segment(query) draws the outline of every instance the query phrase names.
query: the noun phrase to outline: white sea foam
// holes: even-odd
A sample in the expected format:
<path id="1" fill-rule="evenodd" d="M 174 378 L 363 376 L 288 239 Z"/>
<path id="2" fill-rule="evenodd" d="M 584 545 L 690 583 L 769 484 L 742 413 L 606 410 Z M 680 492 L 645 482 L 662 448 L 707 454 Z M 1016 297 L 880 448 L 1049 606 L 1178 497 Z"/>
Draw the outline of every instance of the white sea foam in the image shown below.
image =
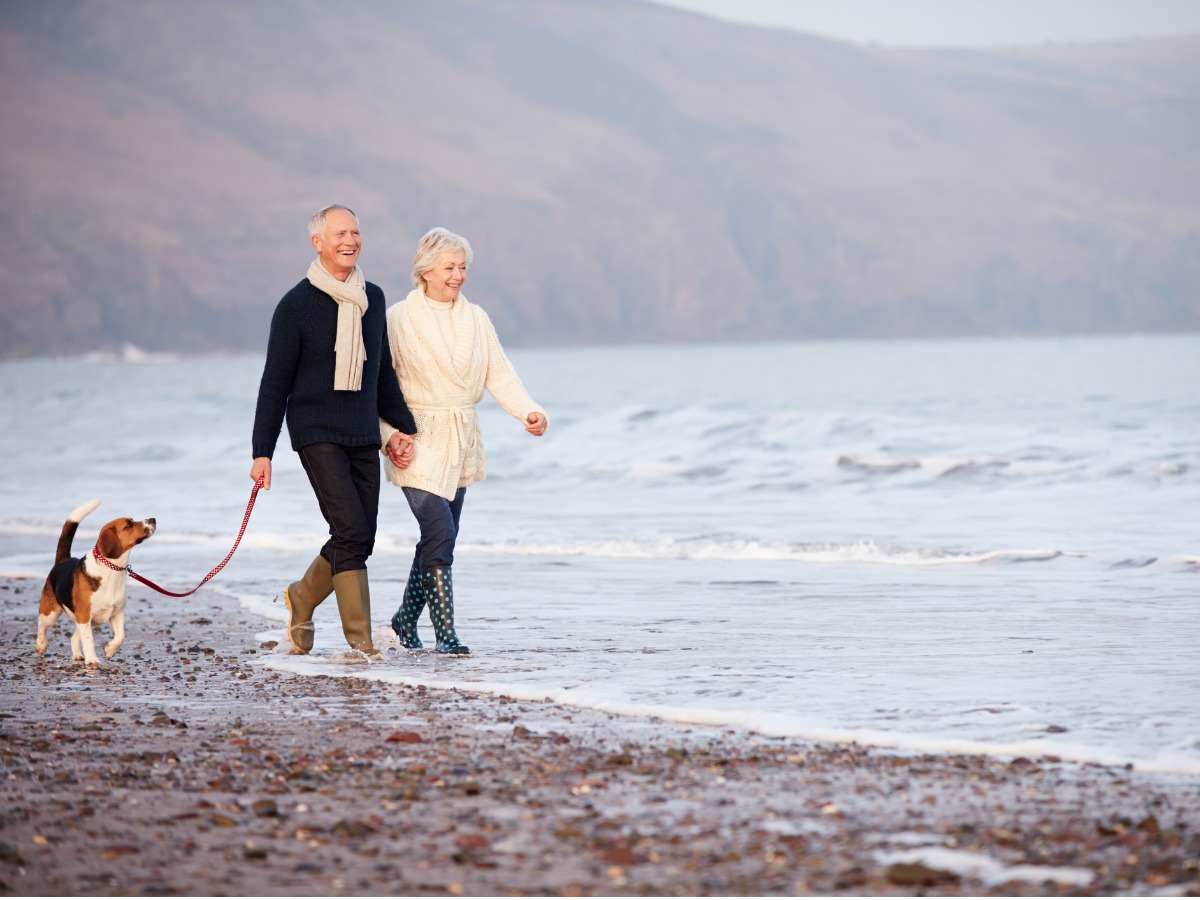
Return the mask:
<path id="1" fill-rule="evenodd" d="M 790 561 L 810 563 L 866 563 L 901 566 L 937 566 L 1016 562 L 1047 561 L 1061 556 L 1086 557 L 1084 553 L 1067 553 L 1051 549 L 1012 549 L 965 553 L 940 550 L 912 550 L 880 546 L 868 540 L 846 544 L 796 545 L 773 541 L 730 541 L 662 539 L 657 541 L 617 540 L 594 542 L 552 543 L 512 541 L 483 544 L 465 542 L 458 547 L 459 554 L 487 554 L 557 558 L 582 556 L 613 559 L 718 560 L 735 562 L 774 561 Z"/>
<path id="2" fill-rule="evenodd" d="M 431 652 L 399 650 L 383 630 L 376 629 L 376 646 L 387 650 L 386 658 L 362 668 L 360 658 L 347 659 L 343 649 L 326 649 L 304 657 L 283 652 L 263 657 L 258 664 L 273 670 L 303 676 L 349 676 L 381 683 L 446 690 L 459 690 L 531 702 L 546 702 L 630 717 L 649 718 L 680 724 L 740 729 L 770 737 L 789 738 L 825 743 L 869 746 L 914 754 L 927 753 L 989 756 L 1003 758 L 1029 757 L 1118 767 L 1131 766 L 1147 772 L 1200 776 L 1200 761 L 1195 754 L 1196 742 L 1190 749 L 1139 757 L 1097 751 L 1095 746 L 1045 738 L 1044 732 L 1024 740 L 997 742 L 919 732 L 905 733 L 879 728 L 833 728 L 817 720 L 778 712 L 698 707 L 684 707 L 622 701 L 607 688 L 555 687 L 518 681 L 490 680 L 487 674 L 464 677 L 456 671 L 461 661 L 438 660 Z M 279 642 L 280 649 L 287 647 L 282 632 L 263 632 L 259 639 Z M 475 669 L 488 671 L 486 662 Z"/>
<path id="3" fill-rule="evenodd" d="M 908 850 L 880 853 L 877 857 L 880 864 L 886 866 L 898 863 L 923 864 L 929 868 L 979 880 L 990 887 L 1013 881 L 1021 881 L 1036 884 L 1052 883 L 1084 888 L 1094 880 L 1095 873 L 1087 868 L 1031 865 L 1027 864 L 1008 865 L 982 854 L 936 846 L 930 846 Z"/>

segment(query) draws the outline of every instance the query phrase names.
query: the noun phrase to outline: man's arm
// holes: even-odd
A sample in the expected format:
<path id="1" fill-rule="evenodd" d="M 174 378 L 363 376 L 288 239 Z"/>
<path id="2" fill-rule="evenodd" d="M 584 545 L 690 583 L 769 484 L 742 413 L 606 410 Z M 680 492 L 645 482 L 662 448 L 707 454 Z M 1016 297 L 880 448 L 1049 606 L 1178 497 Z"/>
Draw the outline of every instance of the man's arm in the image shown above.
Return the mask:
<path id="1" fill-rule="evenodd" d="M 267 354 L 258 393 L 252 436 L 252 455 L 255 459 L 250 476 L 256 481 L 259 475 L 264 476 L 264 487 L 270 488 L 270 464 L 282 427 L 299 360 L 301 342 L 298 331 L 280 302 L 273 316 L 268 342 Z"/>

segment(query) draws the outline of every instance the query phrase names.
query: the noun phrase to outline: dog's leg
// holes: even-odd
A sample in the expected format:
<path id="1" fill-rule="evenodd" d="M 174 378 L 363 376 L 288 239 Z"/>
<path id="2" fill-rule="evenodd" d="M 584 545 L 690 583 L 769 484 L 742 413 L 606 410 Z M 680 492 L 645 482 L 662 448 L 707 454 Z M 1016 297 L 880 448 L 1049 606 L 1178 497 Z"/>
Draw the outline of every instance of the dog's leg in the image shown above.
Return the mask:
<path id="1" fill-rule="evenodd" d="M 82 566 L 75 571 L 74 607 L 71 611 L 71 617 L 76 625 L 72 640 L 73 660 L 78 661 L 82 660 L 89 665 L 99 665 L 99 660 L 96 654 L 92 622 L 93 592 L 95 585 Z"/>
<path id="2" fill-rule="evenodd" d="M 55 624 L 61 613 L 61 608 L 57 608 L 47 613 L 39 613 L 38 620 L 38 630 L 35 645 L 36 651 L 40 654 L 44 654 L 48 646 L 48 638 L 47 633 Z"/>
<path id="3" fill-rule="evenodd" d="M 53 583 L 48 577 L 41 593 L 39 605 L 38 630 L 35 645 L 35 650 L 43 655 L 48 646 L 47 631 L 53 627 L 62 611 L 62 607 L 58 603 L 54 594 Z"/>
<path id="4" fill-rule="evenodd" d="M 96 653 L 94 636 L 92 626 L 90 622 L 77 622 L 76 631 L 82 645 L 83 659 L 87 665 L 99 665 L 100 661 Z M 78 656 L 74 657 L 78 660 Z"/>
<path id="5" fill-rule="evenodd" d="M 110 624 L 113 630 L 113 638 L 105 647 L 104 652 L 106 658 L 111 660 L 123 643 L 125 637 L 124 624 L 124 615 L 123 610 L 115 613 L 110 621 Z"/>

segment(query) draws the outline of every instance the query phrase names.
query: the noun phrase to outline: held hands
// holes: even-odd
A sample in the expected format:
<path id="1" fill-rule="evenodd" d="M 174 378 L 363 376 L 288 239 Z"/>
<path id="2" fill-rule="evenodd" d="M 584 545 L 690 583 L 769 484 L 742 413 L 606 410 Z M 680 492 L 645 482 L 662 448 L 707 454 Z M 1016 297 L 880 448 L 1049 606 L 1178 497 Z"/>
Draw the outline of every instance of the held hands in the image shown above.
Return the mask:
<path id="1" fill-rule="evenodd" d="M 397 431 L 389 439 L 385 449 L 388 457 L 394 466 L 401 469 L 407 468 L 412 460 L 414 452 L 414 442 L 412 436 Z"/>
<path id="2" fill-rule="evenodd" d="M 545 415 L 539 412 L 534 412 L 529 414 L 525 430 L 532 435 L 539 437 L 543 435 L 548 427 L 548 421 Z"/>

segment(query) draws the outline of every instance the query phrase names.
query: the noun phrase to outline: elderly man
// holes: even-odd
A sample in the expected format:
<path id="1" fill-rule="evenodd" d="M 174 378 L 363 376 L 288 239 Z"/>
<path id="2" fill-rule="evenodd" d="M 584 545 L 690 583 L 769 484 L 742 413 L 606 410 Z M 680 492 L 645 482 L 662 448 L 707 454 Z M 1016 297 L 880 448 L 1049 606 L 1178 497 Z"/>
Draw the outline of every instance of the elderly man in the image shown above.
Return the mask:
<path id="1" fill-rule="evenodd" d="M 295 653 L 308 653 L 314 644 L 313 611 L 331 593 L 335 593 L 345 637 L 350 647 L 376 657 L 371 635 L 370 599 L 366 564 L 376 537 L 380 481 L 380 420 L 398 430 L 383 448 L 394 465 L 406 466 L 412 457 L 415 423 L 395 376 L 387 337 L 385 299 L 380 287 L 365 281 L 357 263 L 362 244 L 357 216 L 347 207 L 332 204 L 315 213 L 308 228 L 317 255 L 304 278 L 281 299 L 273 315 L 252 435 L 252 479 L 271 487 L 272 458 L 285 416 L 293 449 L 298 452 L 331 535 L 303 576 L 283 591 L 289 614 L 288 637 Z"/>

